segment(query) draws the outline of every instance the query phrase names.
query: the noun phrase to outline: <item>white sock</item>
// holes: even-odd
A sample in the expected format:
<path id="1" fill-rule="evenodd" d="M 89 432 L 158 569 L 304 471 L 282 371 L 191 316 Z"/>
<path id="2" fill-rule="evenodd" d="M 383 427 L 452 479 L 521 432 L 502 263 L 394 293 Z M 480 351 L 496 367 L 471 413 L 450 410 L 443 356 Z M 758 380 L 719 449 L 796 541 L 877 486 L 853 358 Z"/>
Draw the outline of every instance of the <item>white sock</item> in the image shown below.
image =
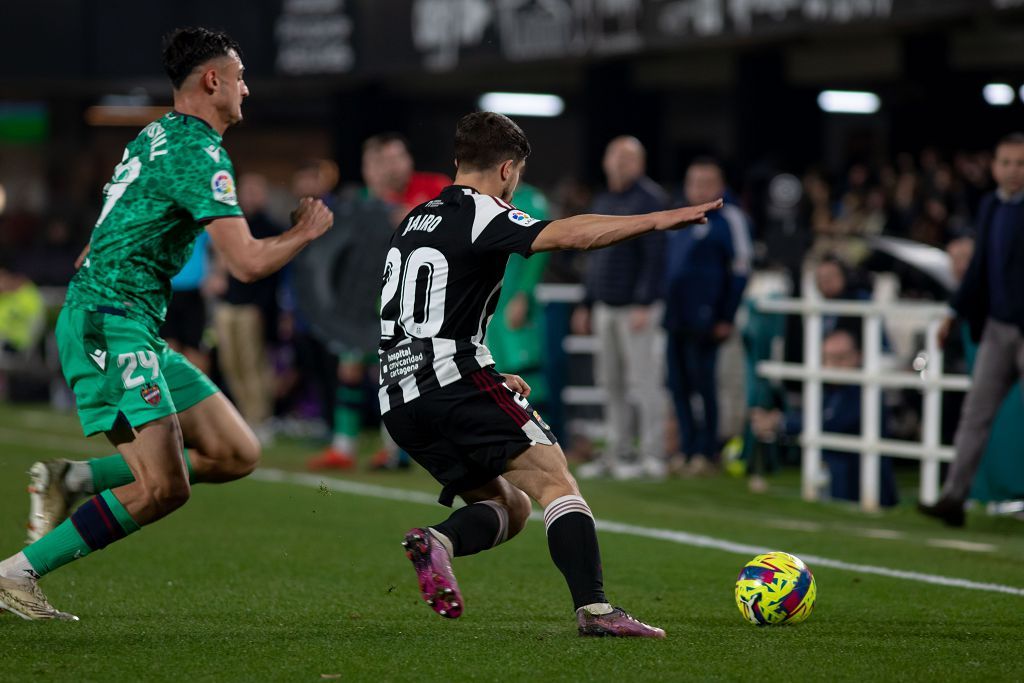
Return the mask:
<path id="1" fill-rule="evenodd" d="M 602 615 L 607 614 L 613 611 L 613 607 L 608 603 L 592 603 L 581 607 L 578 609 L 583 610 L 592 615 Z"/>
<path id="2" fill-rule="evenodd" d="M 350 436 L 339 434 L 335 434 L 332 439 L 332 448 L 350 455 L 355 454 L 355 446 L 354 441 Z"/>
<path id="3" fill-rule="evenodd" d="M 71 463 L 64 477 L 64 486 L 70 491 L 78 493 L 91 494 L 95 494 L 92 471 L 88 462 L 80 461 L 71 462 Z"/>
<path id="4" fill-rule="evenodd" d="M 36 572 L 25 556 L 24 552 L 20 552 L 1 562 L 0 563 L 0 577 L 11 579 L 20 579 L 28 577 L 37 578 Z"/>
<path id="5" fill-rule="evenodd" d="M 429 530 L 436 540 L 442 544 L 446 550 L 450 560 L 454 554 L 452 540 L 444 534 L 430 527 Z"/>
<path id="6" fill-rule="evenodd" d="M 581 496 L 575 495 L 568 495 L 557 498 L 549 503 L 544 509 L 543 516 L 546 534 L 554 522 L 558 519 L 567 514 L 578 512 L 594 519 L 592 512 L 586 502 Z"/>

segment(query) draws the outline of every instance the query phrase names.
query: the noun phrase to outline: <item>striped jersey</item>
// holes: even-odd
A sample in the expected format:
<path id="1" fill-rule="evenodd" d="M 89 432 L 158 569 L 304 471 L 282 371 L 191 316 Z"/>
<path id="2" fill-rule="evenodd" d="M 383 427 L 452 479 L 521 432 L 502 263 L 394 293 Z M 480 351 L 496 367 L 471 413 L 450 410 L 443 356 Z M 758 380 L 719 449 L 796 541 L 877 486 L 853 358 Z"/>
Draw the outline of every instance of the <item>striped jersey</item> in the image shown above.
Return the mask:
<path id="1" fill-rule="evenodd" d="M 538 220 L 496 197 L 481 194 L 469 187 L 453 185 L 444 189 L 437 198 L 415 207 L 397 228 L 391 240 L 382 278 L 379 400 L 382 414 L 433 390 L 450 384 L 494 362 L 483 342 L 488 321 L 495 312 L 509 255 L 515 253 L 529 258 L 534 240 L 550 221 Z"/>

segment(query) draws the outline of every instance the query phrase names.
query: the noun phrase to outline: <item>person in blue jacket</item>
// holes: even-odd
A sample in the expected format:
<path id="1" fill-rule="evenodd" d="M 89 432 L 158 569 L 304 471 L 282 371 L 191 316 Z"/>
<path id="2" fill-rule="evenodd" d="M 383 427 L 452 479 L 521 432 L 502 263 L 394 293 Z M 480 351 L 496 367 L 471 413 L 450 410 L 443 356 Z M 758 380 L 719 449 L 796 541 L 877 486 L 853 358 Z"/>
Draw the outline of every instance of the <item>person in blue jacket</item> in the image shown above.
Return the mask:
<path id="1" fill-rule="evenodd" d="M 714 159 L 703 157 L 693 161 L 687 170 L 684 187 L 684 202 L 699 202 L 708 197 L 727 197 L 725 206 L 709 218 L 709 223 L 668 235 L 664 293 L 665 301 L 664 326 L 668 333 L 668 385 L 672 396 L 679 428 L 680 452 L 669 464 L 674 472 L 696 475 L 707 473 L 718 450 L 718 418 L 716 364 L 719 346 L 733 333 L 733 321 L 751 270 L 751 228 L 749 218 L 728 198 L 722 166 Z"/>
<path id="2" fill-rule="evenodd" d="M 862 419 L 862 388 L 857 385 L 824 384 L 822 395 L 821 430 L 826 433 L 860 435 Z M 821 454 L 829 473 L 830 497 L 835 500 L 860 501 L 860 454 L 824 449 Z M 841 324 L 825 335 L 822 347 L 822 364 L 823 368 L 860 369 L 862 360 L 859 330 L 856 326 Z M 766 443 L 774 442 L 781 433 L 794 438 L 803 432 L 803 414 L 798 410 L 786 412 L 754 408 L 751 412 L 751 428 L 756 437 Z M 900 500 L 891 458 L 882 457 L 879 466 L 879 504 L 884 507 L 896 506 Z M 883 437 L 888 430 L 885 410 L 880 415 Z"/>

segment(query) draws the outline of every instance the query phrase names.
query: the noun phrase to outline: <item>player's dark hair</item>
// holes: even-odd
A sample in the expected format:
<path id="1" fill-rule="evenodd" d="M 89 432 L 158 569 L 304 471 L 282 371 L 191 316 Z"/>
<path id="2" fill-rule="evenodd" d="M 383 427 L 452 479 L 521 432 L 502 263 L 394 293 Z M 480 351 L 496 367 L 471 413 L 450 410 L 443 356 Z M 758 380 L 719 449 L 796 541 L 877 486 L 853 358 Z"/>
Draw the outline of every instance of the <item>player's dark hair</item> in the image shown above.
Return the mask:
<path id="1" fill-rule="evenodd" d="M 179 89 L 186 79 L 196 67 L 216 57 L 227 56 L 232 50 L 241 57 L 240 47 L 237 42 L 226 33 L 199 27 L 178 28 L 165 36 L 162 59 L 164 68 L 175 89 Z"/>
<path id="2" fill-rule="evenodd" d="M 823 336 L 823 342 L 830 338 L 841 335 L 849 337 L 854 350 L 858 353 L 862 353 L 862 337 L 863 333 L 860 319 L 849 317 L 838 319 L 835 327 Z"/>
<path id="3" fill-rule="evenodd" d="M 518 162 L 525 160 L 531 153 L 530 144 L 525 134 L 518 125 L 506 116 L 493 112 L 476 112 L 464 116 L 457 124 L 455 136 L 455 159 L 461 170 L 479 171 L 491 168 L 509 159 L 513 159 Z"/>
<path id="4" fill-rule="evenodd" d="M 996 148 L 1006 145 L 1024 145 L 1024 133 L 1020 132 L 1013 132 L 1006 135 L 999 140 L 996 146 Z"/>
<path id="5" fill-rule="evenodd" d="M 850 287 L 854 276 L 853 270 L 847 262 L 840 256 L 837 253 L 829 251 L 818 262 L 817 266 L 828 265 L 833 265 L 839 270 L 843 278 L 846 287 Z"/>
<path id="6" fill-rule="evenodd" d="M 701 155 L 692 159 L 689 165 L 690 167 L 697 166 L 710 166 L 718 169 L 720 173 L 724 176 L 724 169 L 722 164 L 716 157 L 709 155 Z"/>
<path id="7" fill-rule="evenodd" d="M 364 153 L 378 150 L 388 145 L 396 142 L 401 143 L 405 148 L 407 152 L 411 149 L 407 139 L 402 134 L 395 132 L 386 132 L 371 136 L 364 141 L 362 149 Z"/>

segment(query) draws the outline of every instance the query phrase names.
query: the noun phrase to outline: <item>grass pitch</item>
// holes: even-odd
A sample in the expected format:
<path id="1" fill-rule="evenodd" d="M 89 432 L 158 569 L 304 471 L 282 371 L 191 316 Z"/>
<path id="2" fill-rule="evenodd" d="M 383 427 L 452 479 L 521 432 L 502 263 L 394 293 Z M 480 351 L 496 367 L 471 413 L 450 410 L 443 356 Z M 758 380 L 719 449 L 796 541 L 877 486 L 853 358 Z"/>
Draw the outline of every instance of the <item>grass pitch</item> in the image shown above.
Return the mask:
<path id="1" fill-rule="evenodd" d="M 0 680 L 159 681 L 478 680 L 482 681 L 859 680 L 1019 680 L 1024 678 L 1024 658 L 1020 644 L 1024 596 L 941 586 L 810 564 L 818 583 L 818 603 L 807 623 L 762 630 L 743 621 L 733 601 L 733 581 L 748 556 L 615 532 L 601 535 L 606 584 L 610 599 L 669 632 L 665 642 L 578 639 L 568 593 L 548 555 L 541 523 L 533 521 L 509 545 L 454 562 L 467 605 L 462 619 L 442 620 L 419 600 L 414 575 L 398 544 L 408 527 L 438 522 L 446 515 L 441 507 L 342 492 L 325 477 L 323 487 L 251 479 L 222 486 L 197 486 L 188 505 L 167 519 L 46 578 L 43 585 L 55 605 L 80 615 L 80 623 L 31 623 L 0 614 Z M 967 531 L 951 531 L 915 515 L 909 498 L 902 508 L 873 517 L 841 504 L 806 504 L 798 499 L 795 473 L 778 478 L 769 494 L 752 497 L 741 480 L 727 479 L 649 483 L 583 482 L 583 492 L 599 519 L 679 531 L 854 563 L 1024 588 L 1024 523 L 971 514 Z M 38 458 L 99 456 L 110 452 L 102 440 L 81 438 L 75 417 L 0 405 L 0 555 L 21 548 L 27 504 L 25 470 Z M 424 472 L 346 475 L 347 480 L 434 494 L 437 488 Z M 264 467 L 298 471 L 315 446 L 287 441 L 265 453 Z"/>

